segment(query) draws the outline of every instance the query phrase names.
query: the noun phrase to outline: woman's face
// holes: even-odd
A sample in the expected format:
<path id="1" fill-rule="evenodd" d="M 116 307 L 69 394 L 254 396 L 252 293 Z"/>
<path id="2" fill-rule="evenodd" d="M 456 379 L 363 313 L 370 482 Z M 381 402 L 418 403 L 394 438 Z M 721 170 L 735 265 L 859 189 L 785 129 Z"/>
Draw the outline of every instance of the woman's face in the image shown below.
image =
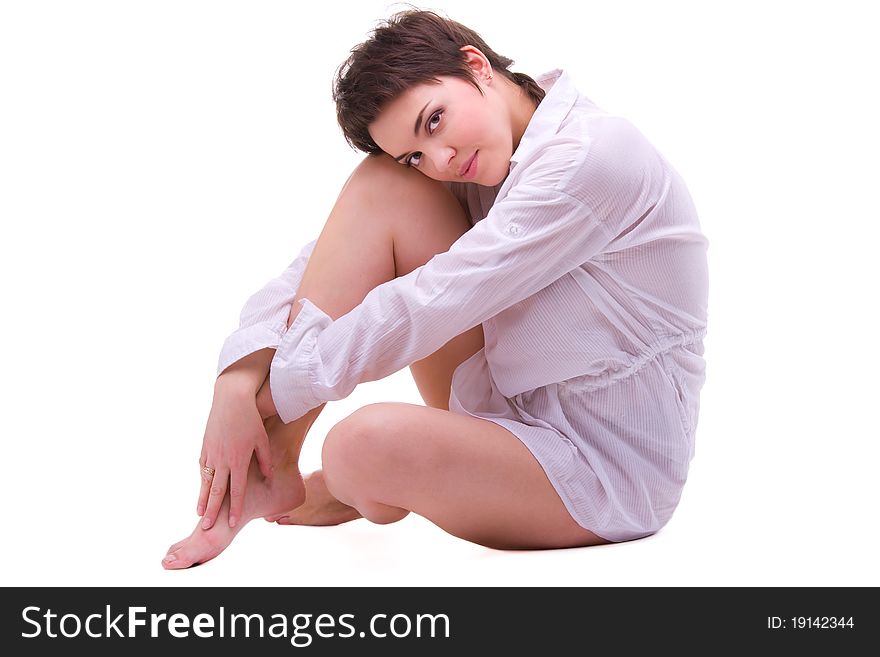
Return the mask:
<path id="1" fill-rule="evenodd" d="M 505 99 L 484 79 L 478 78 L 485 95 L 481 94 L 472 84 L 459 78 L 443 76 L 440 84 L 423 84 L 410 89 L 389 104 L 369 127 L 370 135 L 380 148 L 403 165 L 408 164 L 430 178 L 442 181 L 472 182 L 488 186 L 498 185 L 507 176 L 513 149 L 512 119 Z"/>

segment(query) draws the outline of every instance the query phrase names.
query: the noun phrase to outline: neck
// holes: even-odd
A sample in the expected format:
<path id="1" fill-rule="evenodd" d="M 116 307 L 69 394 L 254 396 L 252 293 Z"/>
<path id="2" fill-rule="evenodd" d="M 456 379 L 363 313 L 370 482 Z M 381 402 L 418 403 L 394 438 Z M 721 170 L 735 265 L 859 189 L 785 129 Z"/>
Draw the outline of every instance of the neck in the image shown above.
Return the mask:
<path id="1" fill-rule="evenodd" d="M 514 151 L 518 148 L 522 137 L 533 115 L 537 109 L 537 105 L 530 95 L 518 85 L 505 78 L 501 78 L 502 85 L 500 91 L 505 99 L 509 108 L 512 125 L 513 147 Z"/>

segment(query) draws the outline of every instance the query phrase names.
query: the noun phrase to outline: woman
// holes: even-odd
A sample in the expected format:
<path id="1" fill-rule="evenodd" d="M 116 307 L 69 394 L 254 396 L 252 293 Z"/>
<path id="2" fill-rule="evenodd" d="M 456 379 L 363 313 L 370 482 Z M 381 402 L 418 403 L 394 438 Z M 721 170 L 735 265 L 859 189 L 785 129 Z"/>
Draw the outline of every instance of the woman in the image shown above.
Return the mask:
<path id="1" fill-rule="evenodd" d="M 413 511 L 462 539 L 496 548 L 562 548 L 625 541 L 652 535 L 666 524 L 677 506 L 691 460 L 705 365 L 702 355 L 707 313 L 706 244 L 689 194 L 679 175 L 629 122 L 602 110 L 578 92 L 567 74 L 559 69 L 535 79 L 508 70 L 513 61 L 497 54 L 472 30 L 428 11 L 397 13 L 354 50 L 337 73 L 334 95 L 339 122 L 349 143 L 368 154 L 346 182 L 318 239 L 307 245 L 284 273 L 250 298 L 241 315 L 241 326 L 224 344 L 200 461 L 202 484 L 197 509 L 202 518 L 191 536 L 169 548 L 163 567 L 181 569 L 217 556 L 246 522 L 259 516 L 283 524 L 331 525 L 363 517 L 375 523 L 393 523 Z M 345 398 L 361 382 L 378 380 L 408 365 L 427 406 L 387 403 L 366 405 L 333 427 L 323 443 L 322 469 L 302 479 L 297 463 L 304 437 L 327 401 Z"/>

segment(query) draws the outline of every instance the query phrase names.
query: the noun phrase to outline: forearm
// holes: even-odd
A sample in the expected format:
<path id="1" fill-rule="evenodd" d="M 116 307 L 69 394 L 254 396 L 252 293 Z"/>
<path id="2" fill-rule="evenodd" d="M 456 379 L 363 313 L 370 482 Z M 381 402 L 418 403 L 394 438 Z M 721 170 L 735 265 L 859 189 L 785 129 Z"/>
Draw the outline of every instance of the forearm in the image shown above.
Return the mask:
<path id="1" fill-rule="evenodd" d="M 225 369 L 221 375 L 216 378 L 215 389 L 232 386 L 240 388 L 255 395 L 263 384 L 268 375 L 271 363 L 276 350 L 272 348 L 265 348 L 254 352 L 238 360 Z"/>
<path id="2" fill-rule="evenodd" d="M 250 392 L 252 385 L 262 372 L 262 380 L 256 385 L 256 402 L 258 411 L 264 420 L 278 414 L 271 392 L 269 377 L 268 373 L 275 353 L 275 349 L 264 349 L 250 355 L 254 356 L 267 351 L 269 355 L 265 362 L 255 358 L 247 375 L 254 378 L 248 378 L 246 383 Z M 287 322 L 289 328 L 301 309 L 302 305 L 294 303 L 291 308 Z"/>

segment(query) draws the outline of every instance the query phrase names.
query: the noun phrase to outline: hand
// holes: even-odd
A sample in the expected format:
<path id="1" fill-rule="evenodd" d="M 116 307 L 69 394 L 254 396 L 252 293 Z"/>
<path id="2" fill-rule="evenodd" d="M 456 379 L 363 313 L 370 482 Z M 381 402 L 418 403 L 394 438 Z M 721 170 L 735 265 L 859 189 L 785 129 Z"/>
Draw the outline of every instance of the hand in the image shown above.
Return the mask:
<path id="1" fill-rule="evenodd" d="M 272 477 L 272 471 L 268 437 L 252 388 L 239 384 L 233 377 L 224 381 L 221 377 L 215 387 L 214 397 L 205 432 L 200 460 L 201 472 L 201 486 L 197 510 L 203 517 L 202 528 L 207 529 L 213 526 L 228 489 L 230 497 L 229 526 L 234 527 L 241 515 L 243 509 L 248 469 L 252 456 L 256 452 L 258 466 L 265 477 Z M 214 469 L 213 475 L 205 471 L 206 466 Z"/>

